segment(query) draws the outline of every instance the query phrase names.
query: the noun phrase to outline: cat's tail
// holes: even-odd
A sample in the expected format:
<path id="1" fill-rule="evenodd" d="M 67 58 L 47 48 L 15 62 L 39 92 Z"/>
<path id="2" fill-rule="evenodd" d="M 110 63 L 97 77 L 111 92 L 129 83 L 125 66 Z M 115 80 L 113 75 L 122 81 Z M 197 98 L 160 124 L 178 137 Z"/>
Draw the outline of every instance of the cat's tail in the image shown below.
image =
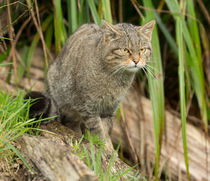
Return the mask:
<path id="1" fill-rule="evenodd" d="M 31 101 L 31 105 L 29 111 L 29 116 L 30 120 L 32 118 L 39 119 L 41 117 L 43 119 L 51 116 L 55 116 L 57 111 L 54 110 L 55 107 L 53 102 L 46 94 L 36 91 L 32 91 L 28 93 L 27 93 L 24 98 L 26 100 L 30 99 Z M 44 122 L 44 123 L 49 122 L 49 120 L 45 121 Z M 54 115 L 53 114 L 54 112 Z"/>

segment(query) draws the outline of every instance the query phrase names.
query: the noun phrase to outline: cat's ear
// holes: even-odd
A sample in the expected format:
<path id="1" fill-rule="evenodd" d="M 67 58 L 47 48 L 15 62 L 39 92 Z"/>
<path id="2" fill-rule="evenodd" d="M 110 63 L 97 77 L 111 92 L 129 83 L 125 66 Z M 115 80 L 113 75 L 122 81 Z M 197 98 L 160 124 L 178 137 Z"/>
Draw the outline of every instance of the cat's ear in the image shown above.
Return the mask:
<path id="1" fill-rule="evenodd" d="M 110 31 L 110 34 L 112 32 L 113 33 L 117 33 L 115 34 L 121 35 L 121 32 L 118 30 L 111 24 L 104 20 L 102 20 L 102 28 L 106 31 Z"/>
<path id="2" fill-rule="evenodd" d="M 153 20 L 149 22 L 144 25 L 137 28 L 137 30 L 140 34 L 144 34 L 145 36 L 151 40 L 153 30 L 156 23 L 155 20 Z"/>
<path id="3" fill-rule="evenodd" d="M 111 24 L 104 20 L 102 20 L 102 28 L 104 31 L 104 36 L 105 40 L 106 40 L 112 37 L 113 38 L 119 35 L 120 37 L 121 33 L 116 27 L 115 27 Z"/>

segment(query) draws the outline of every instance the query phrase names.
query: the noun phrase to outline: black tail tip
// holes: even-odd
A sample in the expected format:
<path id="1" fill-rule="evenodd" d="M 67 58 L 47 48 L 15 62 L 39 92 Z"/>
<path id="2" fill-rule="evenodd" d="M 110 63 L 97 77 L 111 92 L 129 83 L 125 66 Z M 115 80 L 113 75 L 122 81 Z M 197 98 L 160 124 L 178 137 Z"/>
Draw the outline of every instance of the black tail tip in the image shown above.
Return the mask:
<path id="1" fill-rule="evenodd" d="M 50 107 L 50 99 L 46 97 L 43 93 L 35 91 L 30 91 L 32 92 L 27 93 L 24 98 L 26 100 L 31 99 L 31 104 L 29 112 L 29 118 L 39 118 L 42 114 L 42 118 L 43 118 L 47 117 Z"/>

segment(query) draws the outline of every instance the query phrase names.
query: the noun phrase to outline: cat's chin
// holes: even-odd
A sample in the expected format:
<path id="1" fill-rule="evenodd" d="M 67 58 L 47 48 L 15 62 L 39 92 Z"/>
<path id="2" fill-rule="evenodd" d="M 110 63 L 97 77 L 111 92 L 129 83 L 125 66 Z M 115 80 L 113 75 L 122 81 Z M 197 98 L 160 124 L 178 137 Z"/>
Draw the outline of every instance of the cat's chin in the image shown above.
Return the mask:
<path id="1" fill-rule="evenodd" d="M 129 67 L 128 66 L 127 71 L 135 73 L 139 71 L 141 69 L 138 67 Z"/>

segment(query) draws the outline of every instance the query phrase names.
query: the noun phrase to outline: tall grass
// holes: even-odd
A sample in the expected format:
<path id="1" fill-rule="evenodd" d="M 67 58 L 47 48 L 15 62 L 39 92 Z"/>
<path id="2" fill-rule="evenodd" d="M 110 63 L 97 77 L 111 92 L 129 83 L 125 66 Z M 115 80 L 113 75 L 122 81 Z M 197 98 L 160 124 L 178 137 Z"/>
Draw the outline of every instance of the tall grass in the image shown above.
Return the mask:
<path id="1" fill-rule="evenodd" d="M 176 35 L 177 43 L 179 47 L 178 53 L 179 57 L 179 82 L 180 104 L 180 108 L 182 124 L 182 135 L 184 150 L 186 168 L 187 172 L 188 180 L 190 180 L 190 176 L 188 162 L 187 146 L 186 129 L 186 118 L 187 114 L 186 109 L 186 101 L 190 97 L 186 93 L 190 94 L 185 87 L 186 78 L 190 75 L 190 85 L 188 85 L 188 89 L 194 89 L 200 109 L 200 113 L 202 117 L 204 125 L 205 131 L 207 132 L 208 123 L 207 120 L 207 106 L 205 100 L 205 91 L 204 76 L 201 55 L 201 48 L 199 34 L 197 26 L 193 1 L 189 0 L 190 1 L 183 1 L 179 3 L 175 0 L 165 0 L 170 10 L 174 13 L 173 16 L 176 22 Z M 189 16 L 187 18 L 188 22 L 186 22 L 184 17 L 185 7 L 187 7 L 187 12 Z M 184 64 L 187 64 L 187 68 L 184 68 Z"/>
<path id="2" fill-rule="evenodd" d="M 188 161 L 187 147 L 186 134 L 186 106 L 185 99 L 186 101 L 185 94 L 185 85 L 184 68 L 184 47 L 182 31 L 182 26 L 181 22 L 180 17 L 177 17 L 176 22 L 176 32 L 177 42 L 179 46 L 178 52 L 179 58 L 179 70 L 178 68 L 179 74 L 179 84 L 180 102 L 181 117 L 182 123 L 182 134 L 184 149 L 185 158 L 185 162 L 186 166 L 187 174 L 188 179 L 190 179 Z"/>
<path id="3" fill-rule="evenodd" d="M 126 177 L 127 179 L 125 180 L 130 181 L 137 181 L 141 180 L 146 181 L 146 178 L 144 177 L 136 171 L 136 174 L 134 175 L 129 174 L 129 172 L 134 171 L 135 166 L 128 168 L 128 169 L 116 171 L 115 173 L 112 173 L 112 168 L 117 156 L 114 152 L 110 157 L 106 170 L 103 169 L 102 162 L 102 158 L 105 147 L 104 141 L 100 139 L 97 135 L 92 137 L 88 131 L 82 138 L 78 141 L 73 142 L 73 140 L 70 140 L 70 144 L 73 148 L 73 152 L 79 156 L 86 164 L 91 170 L 93 170 L 97 177 L 102 181 L 117 181 L 122 179 L 122 177 Z M 85 139 L 89 142 L 89 149 L 81 142 Z M 119 147 L 119 145 L 117 149 L 118 151 Z"/>
<path id="4" fill-rule="evenodd" d="M 187 69 L 185 69 L 187 74 L 191 76 L 190 80 L 191 82 L 192 88 L 195 92 L 200 109 L 200 114 L 201 114 L 204 125 L 205 130 L 207 131 L 208 120 L 206 99 L 205 96 L 205 86 L 204 81 L 205 83 L 204 76 L 201 54 L 201 48 L 199 34 L 195 15 L 194 10 L 193 1 L 182 1 L 187 7 L 188 11 L 187 12 L 189 13 L 187 17 L 188 22 L 189 23 L 185 22 L 185 18 L 180 8 L 181 2 L 180 5 L 179 5 L 177 0 L 166 0 L 167 5 L 172 13 L 175 20 L 177 16 L 180 16 L 182 25 L 183 27 L 182 32 L 185 42 L 186 46 L 185 50 Z"/>
<path id="5" fill-rule="evenodd" d="M 7 94 L 1 91 L 0 92 L 0 160 L 7 156 L 11 157 L 12 155 L 12 159 L 13 161 L 15 155 L 19 157 L 27 167 L 31 169 L 29 165 L 16 148 L 13 143 L 18 137 L 27 132 L 33 133 L 31 131 L 36 129 L 31 126 L 36 123 L 42 121 L 40 120 L 30 120 L 29 117 L 30 100 L 29 99 L 26 103 L 23 98 L 24 96 L 23 92 L 19 92 L 18 94 L 19 95 L 14 98 L 14 96 L 10 95 Z"/>
<path id="6" fill-rule="evenodd" d="M 149 73 L 148 79 L 150 96 L 152 103 L 153 115 L 154 125 L 156 154 L 155 165 L 155 180 L 159 180 L 158 179 L 159 162 L 161 149 L 163 130 L 164 132 L 164 95 L 163 80 L 163 76 L 160 77 L 156 79 L 154 77 L 151 73 Z M 153 72 L 157 75 L 163 75 L 162 68 L 162 62 L 160 50 L 159 40 L 158 36 L 157 27 L 155 27 L 153 31 L 152 40 L 153 55 L 152 58 L 151 62 L 149 63 L 148 72 Z M 155 19 L 154 13 L 150 11 L 145 11 L 145 17 L 146 21 L 150 20 Z M 143 2 L 145 7 L 153 8 L 153 5 L 151 0 L 144 0 Z"/>

